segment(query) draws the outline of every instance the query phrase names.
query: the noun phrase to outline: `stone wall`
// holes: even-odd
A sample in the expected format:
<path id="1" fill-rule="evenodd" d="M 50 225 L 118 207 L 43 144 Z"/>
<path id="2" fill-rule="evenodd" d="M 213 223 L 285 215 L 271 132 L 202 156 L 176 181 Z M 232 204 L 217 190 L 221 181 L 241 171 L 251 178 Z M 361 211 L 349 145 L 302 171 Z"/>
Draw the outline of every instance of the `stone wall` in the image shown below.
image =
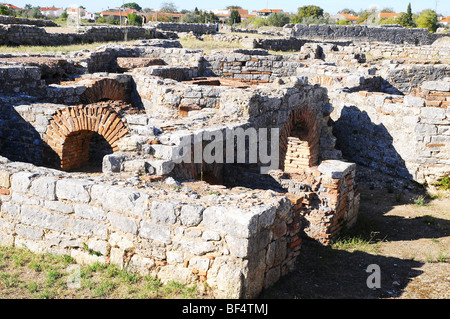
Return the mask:
<path id="1" fill-rule="evenodd" d="M 8 16 L 0 15 L 0 24 L 15 24 L 34 25 L 40 27 L 57 27 L 58 25 L 54 22 L 50 20 L 31 19 L 23 18 Z"/>
<path id="2" fill-rule="evenodd" d="M 187 23 L 180 23 L 158 22 L 149 22 L 148 24 L 158 29 L 163 31 L 180 32 L 192 32 L 195 34 L 211 34 L 216 33 L 216 25 L 214 24 Z"/>
<path id="3" fill-rule="evenodd" d="M 41 79 L 41 68 L 33 66 L 9 65 L 0 65 L 0 93 L 6 94 L 17 93 L 15 94 L 24 93 L 29 93 L 33 92 L 34 94 L 39 95 L 45 90 L 45 81 Z"/>
<path id="4" fill-rule="evenodd" d="M 403 96 L 363 91 L 353 93 L 335 92 L 330 92 L 330 99 L 335 109 L 331 116 L 334 121 L 334 134 L 337 138 L 337 148 L 342 150 L 344 157 L 358 163 L 386 173 L 421 182 L 433 183 L 450 173 L 449 150 L 450 140 L 449 136 L 450 122 L 448 103 L 449 95 L 449 81 L 431 81 L 424 83 L 415 90 L 413 94 Z"/>
<path id="5" fill-rule="evenodd" d="M 65 176 L 58 172 L 18 163 L 5 163 L 5 158 L 0 158 L 4 164 L 0 164 L 0 244 L 5 245 L 14 245 L 38 252 L 64 253 L 72 256 L 80 263 L 107 262 L 136 271 L 153 274 L 164 282 L 174 280 L 187 284 L 206 282 L 218 298 L 253 298 L 292 269 L 299 252 L 299 242 L 300 221 L 289 200 L 272 192 L 264 197 L 264 204 L 252 205 L 238 204 L 222 205 L 207 196 L 185 197 L 173 190 L 163 197 L 150 188 L 139 189 L 128 186 L 113 185 L 96 180 Z M 100 254 L 94 256 L 84 249 L 84 245 Z"/>
<path id="6" fill-rule="evenodd" d="M 360 25 L 340 26 L 342 25 L 307 25 L 299 24 L 293 25 L 292 24 L 284 26 L 284 31 L 287 35 L 298 38 L 321 41 L 350 40 L 357 42 L 383 42 L 397 44 L 424 45 L 429 45 L 439 38 L 445 36 L 445 34 L 429 33 L 428 29 L 393 27 L 376 27 Z"/>
<path id="7" fill-rule="evenodd" d="M 4 25 L 0 24 L 0 45 L 42 45 L 46 46 L 65 45 L 85 43 L 103 42 L 112 41 L 124 41 L 138 39 L 149 39 L 156 38 L 156 33 L 153 28 L 131 27 L 90 27 L 79 33 L 48 33 L 42 28 L 36 26 L 24 25 Z"/>

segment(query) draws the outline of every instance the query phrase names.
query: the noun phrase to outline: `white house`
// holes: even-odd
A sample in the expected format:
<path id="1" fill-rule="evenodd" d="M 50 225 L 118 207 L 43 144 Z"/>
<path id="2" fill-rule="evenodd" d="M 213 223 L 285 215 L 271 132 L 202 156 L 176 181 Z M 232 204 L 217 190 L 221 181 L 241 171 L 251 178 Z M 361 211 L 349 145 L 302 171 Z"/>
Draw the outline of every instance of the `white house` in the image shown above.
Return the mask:
<path id="1" fill-rule="evenodd" d="M 63 8 L 49 7 L 42 7 L 39 9 L 42 14 L 43 15 L 47 17 L 51 16 L 56 17 L 60 16 L 64 11 L 64 9 Z"/>

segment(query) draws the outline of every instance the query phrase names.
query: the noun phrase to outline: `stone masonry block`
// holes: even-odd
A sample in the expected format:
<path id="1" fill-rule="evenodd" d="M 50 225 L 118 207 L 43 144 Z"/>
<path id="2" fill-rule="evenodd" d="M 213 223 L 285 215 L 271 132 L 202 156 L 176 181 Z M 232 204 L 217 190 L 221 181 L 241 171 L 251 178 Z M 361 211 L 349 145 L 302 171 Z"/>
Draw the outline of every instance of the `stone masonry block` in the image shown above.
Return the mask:
<path id="1" fill-rule="evenodd" d="M 40 177 L 32 182 L 30 190 L 33 194 L 42 198 L 49 200 L 56 200 L 56 185 L 57 179 L 53 177 Z"/>
<path id="2" fill-rule="evenodd" d="M 202 225 L 209 229 L 242 238 L 248 238 L 255 235 L 258 229 L 258 214 L 244 211 L 240 209 L 230 207 L 218 206 L 212 206 L 205 209 L 203 213 L 203 218 Z"/>
<path id="3" fill-rule="evenodd" d="M 16 192 L 26 193 L 28 189 L 31 184 L 31 178 L 35 176 L 36 175 L 28 172 L 20 172 L 15 174 L 14 174 L 11 179 L 11 189 Z"/>
<path id="4" fill-rule="evenodd" d="M 339 179 L 343 177 L 356 168 L 356 164 L 335 160 L 326 160 L 328 161 L 324 161 L 318 166 L 318 170 L 322 173 L 334 179 Z"/>
<path id="5" fill-rule="evenodd" d="M 57 181 L 56 186 L 56 195 L 58 199 L 63 199 L 70 200 L 76 202 L 84 202 L 86 203 L 90 201 L 89 189 L 93 183 L 87 181 L 81 180 L 64 179 Z"/>
<path id="6" fill-rule="evenodd" d="M 6 188 L 6 189 L 10 188 L 11 185 L 10 180 L 10 173 L 6 171 L 0 171 L 0 188 Z"/>
<path id="7" fill-rule="evenodd" d="M 151 207 L 151 217 L 153 221 L 161 223 L 167 223 L 172 224 L 176 223 L 177 218 L 175 212 L 175 207 L 176 207 L 173 203 L 163 202 L 153 201 Z"/>
<path id="8" fill-rule="evenodd" d="M 180 217 L 181 221 L 183 225 L 188 226 L 197 226 L 202 220 L 202 216 L 204 209 L 202 206 L 185 205 L 181 208 Z"/>
<path id="9" fill-rule="evenodd" d="M 143 221 L 141 221 L 140 226 L 140 230 L 139 235 L 140 237 L 158 241 L 166 244 L 170 244 L 171 242 L 171 235 L 170 230 L 168 226 L 156 224 L 151 222 Z"/>
<path id="10" fill-rule="evenodd" d="M 135 219 L 121 215 L 116 213 L 111 212 L 107 214 L 107 219 L 110 221 L 112 226 L 123 231 L 136 235 L 138 231 L 138 225 Z"/>

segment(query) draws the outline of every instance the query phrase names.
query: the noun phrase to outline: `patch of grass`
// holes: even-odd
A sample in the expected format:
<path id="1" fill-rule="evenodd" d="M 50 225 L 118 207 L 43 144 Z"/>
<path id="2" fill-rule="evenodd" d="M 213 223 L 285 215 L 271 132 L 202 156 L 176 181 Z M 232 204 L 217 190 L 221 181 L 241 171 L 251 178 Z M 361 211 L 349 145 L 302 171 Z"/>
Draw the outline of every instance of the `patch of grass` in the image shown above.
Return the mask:
<path id="1" fill-rule="evenodd" d="M 134 41 L 124 41 L 122 42 L 100 42 L 89 44 L 78 44 L 58 46 L 0 46 L 0 52 L 5 53 L 11 53 L 11 54 L 27 52 L 27 53 L 42 54 L 69 54 L 70 52 L 74 52 L 83 50 L 87 49 L 88 50 L 93 50 L 100 46 L 108 44 L 117 43 L 134 43 Z"/>
<path id="2" fill-rule="evenodd" d="M 414 204 L 418 206 L 421 206 L 422 207 L 426 205 L 425 201 L 425 197 L 422 195 L 418 196 L 418 197 L 414 199 Z"/>
<path id="3" fill-rule="evenodd" d="M 186 38 L 178 39 L 183 47 L 183 48 L 195 50 L 199 49 L 204 51 L 206 53 L 211 53 L 212 50 L 236 49 L 244 48 L 240 44 L 236 43 L 232 43 L 219 41 L 215 41 L 206 39 L 202 41 L 202 40 Z"/>
<path id="4" fill-rule="evenodd" d="M 450 176 L 446 176 L 443 178 L 434 185 L 439 189 L 444 190 L 450 190 Z"/>
<path id="5" fill-rule="evenodd" d="M 370 252 L 377 253 L 379 249 L 380 242 L 375 242 L 372 240 L 373 238 L 368 239 L 361 236 L 357 236 L 355 237 L 341 237 L 332 242 L 331 248 L 336 249 L 340 249 L 342 250 L 353 251 Z"/>
<path id="6" fill-rule="evenodd" d="M 185 299 L 194 298 L 196 294 L 196 287 L 190 287 L 180 283 L 173 281 L 169 281 L 166 285 L 162 287 L 161 291 L 162 291 L 164 295 L 176 297 L 180 296 Z"/>
<path id="7" fill-rule="evenodd" d="M 0 298 L 17 298 L 39 299 L 68 298 L 86 299 L 91 298 L 128 298 L 132 299 L 151 298 L 195 298 L 201 295 L 196 288 L 174 282 L 164 285 L 160 280 L 148 275 L 144 276 L 133 272 L 129 272 L 127 268 L 122 269 L 115 265 L 104 264 L 97 262 L 90 265 L 76 265 L 80 271 L 80 285 L 75 287 L 68 286 L 73 282 L 73 272 L 68 271 L 68 266 L 72 267 L 75 262 L 70 256 L 33 253 L 25 249 L 13 247 L 0 247 L 0 262 L 1 266 L 0 277 Z"/>

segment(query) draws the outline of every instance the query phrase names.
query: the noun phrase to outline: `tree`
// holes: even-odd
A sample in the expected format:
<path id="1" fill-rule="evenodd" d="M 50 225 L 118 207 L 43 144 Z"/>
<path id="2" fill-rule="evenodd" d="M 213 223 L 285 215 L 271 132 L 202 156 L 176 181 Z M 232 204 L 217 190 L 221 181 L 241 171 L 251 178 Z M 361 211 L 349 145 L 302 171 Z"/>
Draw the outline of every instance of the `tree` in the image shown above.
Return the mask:
<path id="1" fill-rule="evenodd" d="M 176 12 L 177 10 L 177 8 L 173 2 L 163 2 L 160 9 L 161 12 L 172 13 Z"/>
<path id="2" fill-rule="evenodd" d="M 138 12 L 141 12 L 142 11 L 142 7 L 138 4 L 135 2 L 131 2 L 133 3 L 126 3 L 121 6 L 123 8 L 129 8 L 134 9 Z"/>
<path id="3" fill-rule="evenodd" d="M 342 19 L 340 20 L 339 20 L 335 23 L 338 25 L 349 25 L 351 24 L 350 20 L 346 19 Z"/>
<path id="4" fill-rule="evenodd" d="M 183 23 L 199 23 L 200 21 L 200 17 L 194 12 L 189 12 L 182 18 Z"/>
<path id="5" fill-rule="evenodd" d="M 395 12 L 393 8 L 387 7 L 385 9 L 384 7 L 381 11 L 380 9 L 380 12 L 389 13 L 393 13 Z"/>
<path id="6" fill-rule="evenodd" d="M 303 6 L 298 8 L 298 15 L 297 13 L 298 18 L 302 19 L 304 18 L 311 17 L 316 18 L 323 17 L 323 13 L 324 13 L 323 9 L 317 6 L 313 5 L 306 5 L 308 6 Z"/>
<path id="7" fill-rule="evenodd" d="M 205 23 L 209 21 L 210 22 L 214 22 L 219 20 L 217 16 L 211 11 L 206 11 L 201 10 L 199 13 L 199 19 L 200 23 Z"/>
<path id="8" fill-rule="evenodd" d="M 358 14 L 359 18 L 357 22 L 358 24 L 363 23 L 374 23 L 378 18 L 378 14 L 377 16 L 378 11 L 376 7 L 372 7 L 363 11 Z"/>
<path id="9" fill-rule="evenodd" d="M 227 6 L 226 9 L 229 10 L 238 9 L 242 9 L 242 7 L 237 5 L 229 5 L 231 6 Z"/>
<path id="10" fill-rule="evenodd" d="M 33 18 L 37 19 L 44 18 L 44 17 L 40 10 L 40 7 L 32 7 L 34 8 L 30 9 L 27 15 L 29 18 Z"/>
<path id="11" fill-rule="evenodd" d="M 0 15 L 7 15 L 11 16 L 14 15 L 13 11 L 10 10 L 7 6 L 1 5 L 0 8 Z"/>
<path id="12" fill-rule="evenodd" d="M 238 23 L 242 22 L 241 21 L 241 17 L 238 11 L 236 10 L 232 10 L 230 16 L 230 20 L 231 24 Z"/>
<path id="13" fill-rule="evenodd" d="M 426 28 L 431 32 L 435 32 L 437 28 L 437 25 L 438 21 L 436 12 L 430 9 L 426 9 L 428 10 L 423 10 L 420 14 L 417 19 L 417 26 L 420 28 Z"/>
<path id="14" fill-rule="evenodd" d="M 130 25 L 139 26 L 143 25 L 142 24 L 142 17 L 138 15 L 135 13 L 129 13 L 127 16 L 127 18 L 129 22 Z"/>
<path id="15" fill-rule="evenodd" d="M 267 24 L 272 26 L 281 27 L 289 23 L 290 19 L 289 18 L 286 14 L 280 12 L 276 12 L 269 15 L 267 19 Z"/>
<path id="16" fill-rule="evenodd" d="M 351 9 L 350 9 L 347 8 L 343 9 L 337 12 L 340 13 L 345 14 L 349 14 L 355 16 L 359 15 L 357 13 L 357 12 Z"/>
<path id="17" fill-rule="evenodd" d="M 403 26 L 404 27 L 410 28 L 412 27 L 416 27 L 416 25 L 413 19 L 412 11 L 411 10 L 411 5 L 410 2 L 407 8 L 407 12 L 405 13 L 401 13 L 397 18 L 397 23 Z"/>

